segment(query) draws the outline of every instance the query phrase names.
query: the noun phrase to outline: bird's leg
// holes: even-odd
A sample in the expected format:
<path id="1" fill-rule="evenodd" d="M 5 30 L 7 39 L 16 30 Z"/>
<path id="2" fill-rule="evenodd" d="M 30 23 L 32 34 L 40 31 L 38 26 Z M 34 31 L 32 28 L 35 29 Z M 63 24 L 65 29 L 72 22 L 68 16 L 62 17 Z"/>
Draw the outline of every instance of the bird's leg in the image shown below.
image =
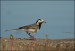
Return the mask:
<path id="1" fill-rule="evenodd" d="M 29 35 L 31 39 L 35 39 L 34 36 L 32 36 L 29 32 L 28 35 Z"/>
<path id="2" fill-rule="evenodd" d="M 34 36 L 32 36 L 28 31 L 27 33 L 30 37 L 30 39 L 35 39 Z"/>
<path id="3" fill-rule="evenodd" d="M 29 32 L 29 36 L 32 38 L 35 38 L 30 34 Z"/>

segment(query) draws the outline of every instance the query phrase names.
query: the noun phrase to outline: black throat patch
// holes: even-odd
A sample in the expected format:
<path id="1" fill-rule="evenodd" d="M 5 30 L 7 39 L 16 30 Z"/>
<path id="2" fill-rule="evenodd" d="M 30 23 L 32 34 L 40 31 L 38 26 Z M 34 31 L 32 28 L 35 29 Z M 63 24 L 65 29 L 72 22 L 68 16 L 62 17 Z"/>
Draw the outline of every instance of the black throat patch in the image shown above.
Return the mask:
<path id="1" fill-rule="evenodd" d="M 41 24 L 43 23 L 39 23 L 39 30 L 41 28 Z"/>

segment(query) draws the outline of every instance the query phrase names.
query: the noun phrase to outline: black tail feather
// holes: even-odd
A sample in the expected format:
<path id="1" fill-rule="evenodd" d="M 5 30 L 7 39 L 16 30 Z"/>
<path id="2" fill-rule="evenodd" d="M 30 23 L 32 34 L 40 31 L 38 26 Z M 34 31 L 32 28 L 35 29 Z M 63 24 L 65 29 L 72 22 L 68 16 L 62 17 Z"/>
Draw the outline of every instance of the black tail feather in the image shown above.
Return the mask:
<path id="1" fill-rule="evenodd" d="M 5 30 L 5 31 L 9 31 L 18 30 L 20 29 L 13 29 L 9 30 Z"/>

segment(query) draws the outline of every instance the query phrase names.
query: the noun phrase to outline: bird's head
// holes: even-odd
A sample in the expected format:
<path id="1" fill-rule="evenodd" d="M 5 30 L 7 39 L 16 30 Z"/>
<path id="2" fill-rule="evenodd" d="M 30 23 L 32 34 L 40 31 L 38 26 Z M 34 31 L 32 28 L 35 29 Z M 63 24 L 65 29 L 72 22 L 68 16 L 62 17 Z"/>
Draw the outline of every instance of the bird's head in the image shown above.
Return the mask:
<path id="1" fill-rule="evenodd" d="M 44 23 L 46 23 L 43 19 L 39 19 L 36 21 L 37 25 Z"/>

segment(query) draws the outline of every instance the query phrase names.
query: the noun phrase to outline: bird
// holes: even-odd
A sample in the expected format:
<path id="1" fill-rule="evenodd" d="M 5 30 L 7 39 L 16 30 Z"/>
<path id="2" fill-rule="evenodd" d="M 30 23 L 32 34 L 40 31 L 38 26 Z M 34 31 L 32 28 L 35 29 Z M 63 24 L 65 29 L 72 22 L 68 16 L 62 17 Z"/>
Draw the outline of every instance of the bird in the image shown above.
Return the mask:
<path id="1" fill-rule="evenodd" d="M 47 23 L 42 19 L 38 19 L 35 23 L 28 25 L 23 26 L 18 28 L 19 29 L 10 29 L 13 30 L 21 30 L 25 32 L 29 35 L 31 39 L 34 39 L 34 36 L 30 35 L 36 33 L 40 30 L 42 24 L 45 23 Z M 5 30 L 8 31 L 10 30 Z"/>

